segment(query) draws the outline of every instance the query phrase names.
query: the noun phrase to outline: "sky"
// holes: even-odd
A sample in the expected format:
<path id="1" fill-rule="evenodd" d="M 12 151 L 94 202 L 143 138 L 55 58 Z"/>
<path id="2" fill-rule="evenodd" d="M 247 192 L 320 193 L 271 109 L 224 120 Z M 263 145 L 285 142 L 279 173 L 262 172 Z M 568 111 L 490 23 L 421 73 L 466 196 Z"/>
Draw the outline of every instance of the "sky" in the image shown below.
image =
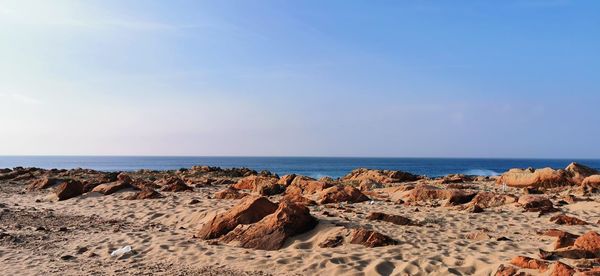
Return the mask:
<path id="1" fill-rule="evenodd" d="M 591 0 L 439 1 L 369 1 L 347 0 L 259 1 L 202 1 L 56 0 L 50 1 L 0 0 L 0 155 L 142 155 L 452 157 L 581 158 L 600 158 L 600 2 Z"/>

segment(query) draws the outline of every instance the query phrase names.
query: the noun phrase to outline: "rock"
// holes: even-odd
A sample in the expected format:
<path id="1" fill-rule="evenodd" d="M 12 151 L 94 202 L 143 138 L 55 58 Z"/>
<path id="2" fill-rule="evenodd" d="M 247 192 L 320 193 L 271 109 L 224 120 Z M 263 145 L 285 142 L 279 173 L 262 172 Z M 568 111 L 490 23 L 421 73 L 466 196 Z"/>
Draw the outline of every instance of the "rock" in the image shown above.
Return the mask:
<path id="1" fill-rule="evenodd" d="M 479 192 L 471 201 L 468 205 L 472 206 L 476 205 L 484 209 L 489 208 L 496 207 L 517 202 L 517 198 L 515 196 L 511 195 L 498 194 L 490 192 Z"/>
<path id="2" fill-rule="evenodd" d="M 529 187 L 542 187 L 546 188 L 569 185 L 572 184 L 569 174 L 563 170 L 556 170 L 549 168 L 545 168 L 536 170 L 530 169 L 512 169 L 500 176 L 497 180 L 497 184 L 501 185 L 505 184 L 510 187 L 516 187 L 520 188 Z"/>
<path id="3" fill-rule="evenodd" d="M 543 196 L 537 195 L 523 195 L 518 199 L 518 203 L 528 212 L 550 212 L 556 210 L 553 206 L 552 202 L 547 198 Z"/>
<path id="4" fill-rule="evenodd" d="M 239 227 L 234 230 L 223 237 L 221 241 L 228 243 L 234 242 L 241 247 L 265 250 L 276 250 L 281 248 L 289 237 L 304 233 L 314 228 L 318 223 L 317 219 L 313 217 L 307 207 L 287 201 L 281 201 L 276 211 L 272 214 L 268 215 L 258 222 L 244 227 Z"/>
<path id="5" fill-rule="evenodd" d="M 556 237 L 557 239 L 554 244 L 554 250 L 565 248 L 571 246 L 573 246 L 575 241 L 579 236 L 560 230 L 556 229 L 549 229 L 544 231 L 539 233 L 539 234 L 547 236 Z"/>
<path id="6" fill-rule="evenodd" d="M 59 201 L 69 199 L 80 195 L 83 194 L 83 185 L 81 182 L 73 180 L 69 180 L 61 183 L 54 189 L 54 193 L 55 193 Z"/>
<path id="7" fill-rule="evenodd" d="M 354 187 L 345 185 L 336 185 L 319 192 L 319 197 L 318 201 L 320 204 L 335 203 L 345 202 L 352 203 L 356 203 L 371 200 L 359 190 Z"/>
<path id="8" fill-rule="evenodd" d="M 421 176 L 417 176 L 409 173 L 400 171 L 382 170 L 375 170 L 363 168 L 359 168 L 352 171 L 341 179 L 342 182 L 351 182 L 360 183 L 361 181 L 368 180 L 378 183 L 388 184 L 391 183 L 399 183 L 403 182 L 416 181 L 423 178 Z"/>
<path id="9" fill-rule="evenodd" d="M 332 236 L 331 236 L 326 239 L 318 244 L 319 247 L 324 248 L 334 248 L 339 246 L 343 244 L 345 239 L 344 240 L 344 236 L 340 235 L 334 235 Z"/>
<path id="10" fill-rule="evenodd" d="M 130 183 L 121 181 L 116 181 L 114 182 L 101 184 L 92 189 L 92 192 L 97 192 L 105 195 L 109 195 L 114 193 L 120 190 L 129 188 L 133 188 L 133 187 Z"/>
<path id="11" fill-rule="evenodd" d="M 600 172 L 596 170 L 586 166 L 573 162 L 566 167 L 565 171 L 570 174 L 572 182 L 578 184 L 582 184 L 585 178 L 586 178 L 593 175 L 600 174 Z"/>
<path id="12" fill-rule="evenodd" d="M 445 176 L 438 180 L 436 182 L 440 184 L 462 183 L 472 181 L 474 180 L 473 177 L 466 176 L 463 174 L 451 174 L 446 176 Z"/>
<path id="13" fill-rule="evenodd" d="M 366 180 L 362 180 L 358 185 L 359 190 L 364 191 L 370 191 L 374 189 L 381 188 L 383 188 L 383 184 L 375 182 L 369 179 L 364 179 Z"/>
<path id="14" fill-rule="evenodd" d="M 476 196 L 477 192 L 465 191 L 466 190 L 444 189 L 440 189 L 436 187 L 422 184 L 418 184 L 414 189 L 410 190 L 404 194 L 402 199 L 407 202 L 433 201 L 436 200 L 446 200 L 445 206 L 450 206 L 462 204 L 469 202 Z"/>
<path id="15" fill-rule="evenodd" d="M 388 236 L 387 236 L 377 232 L 363 228 L 355 229 L 351 232 L 350 244 L 359 244 L 368 247 L 378 247 L 382 246 L 395 245 L 399 243 Z"/>
<path id="16" fill-rule="evenodd" d="M 549 266 L 549 263 L 545 261 L 534 259 L 529 257 L 521 256 L 516 256 L 518 257 L 513 258 L 510 263 L 515 266 L 526 269 L 533 269 L 538 270 L 542 272 L 547 270 Z"/>
<path id="17" fill-rule="evenodd" d="M 414 221 L 409 218 L 398 215 L 393 215 L 377 212 L 371 212 L 366 218 L 370 220 L 384 221 L 399 225 L 419 226 L 420 224 Z"/>
<path id="18" fill-rule="evenodd" d="M 236 182 L 230 179 L 222 178 L 220 179 L 218 179 L 211 183 L 213 185 L 226 185 L 235 184 Z"/>
<path id="19" fill-rule="evenodd" d="M 286 188 L 285 186 L 277 183 L 266 182 L 262 182 L 264 183 L 257 184 L 254 191 L 255 192 L 260 195 L 267 196 L 276 195 L 285 192 Z"/>
<path id="20" fill-rule="evenodd" d="M 333 186 L 332 184 L 315 180 L 309 177 L 303 176 L 296 176 L 290 185 L 286 188 L 286 193 L 295 193 L 303 195 L 311 195 L 316 193 L 325 189 Z"/>
<path id="21" fill-rule="evenodd" d="M 575 248 L 581 249 L 589 252 L 596 256 L 600 255 L 600 236 L 597 232 L 591 231 L 590 231 L 576 239 L 574 245 Z"/>
<path id="22" fill-rule="evenodd" d="M 240 202 L 240 203 L 224 213 L 217 215 L 209 222 L 204 225 L 198 232 L 196 236 L 202 239 L 211 239 L 218 238 L 228 233 L 241 224 L 249 224 L 258 222 L 266 216 L 273 213 L 277 209 L 277 205 L 271 202 L 266 197 L 247 197 Z"/>
<path id="23" fill-rule="evenodd" d="M 29 191 L 45 189 L 59 184 L 65 181 L 66 180 L 61 179 L 53 178 L 45 176 L 45 177 L 34 179 L 33 180 L 29 182 L 28 189 Z"/>
<path id="24" fill-rule="evenodd" d="M 219 191 L 214 194 L 216 199 L 240 199 L 245 197 L 249 195 L 247 193 L 243 193 L 236 189 L 230 187 L 223 190 Z"/>
<path id="25" fill-rule="evenodd" d="M 561 215 L 557 215 L 550 218 L 550 221 L 560 225 L 587 225 L 588 223 L 582 220 L 575 217 L 565 215 L 563 214 L 559 214 Z"/>
<path id="26" fill-rule="evenodd" d="M 117 175 L 117 180 L 120 181 L 132 184 L 133 182 L 130 176 L 125 173 L 122 172 Z"/>
<path id="27" fill-rule="evenodd" d="M 153 189 L 143 189 L 141 191 L 129 196 L 125 197 L 126 200 L 135 200 L 152 199 L 156 199 L 163 198 L 163 195 Z"/>
<path id="28" fill-rule="evenodd" d="M 273 195 L 283 193 L 285 190 L 285 186 L 278 183 L 278 178 L 270 176 L 252 175 L 241 179 L 235 184 L 232 187 L 236 189 L 243 190 L 251 190 L 261 195 Z"/>
<path id="29" fill-rule="evenodd" d="M 517 275 L 518 270 L 517 268 L 513 266 L 505 265 L 501 264 L 497 269 L 494 275 L 497 276 L 513 276 Z"/>
<path id="30" fill-rule="evenodd" d="M 553 276 L 572 276 L 575 274 L 575 270 L 571 267 L 561 262 L 555 262 L 552 266 L 550 275 Z"/>
<path id="31" fill-rule="evenodd" d="M 316 202 L 305 197 L 300 194 L 294 193 L 286 193 L 285 195 L 284 193 L 283 200 L 285 200 L 290 201 L 295 203 L 307 206 L 311 206 L 316 205 Z"/>
<path id="32" fill-rule="evenodd" d="M 596 175 L 592 175 L 587 177 L 582 181 L 582 185 L 584 186 L 588 186 L 592 188 L 596 189 L 600 188 L 600 174 Z"/>
<path id="33" fill-rule="evenodd" d="M 185 182 L 181 179 L 177 177 L 168 177 L 157 181 L 155 182 L 161 187 L 160 190 L 166 192 L 176 192 L 191 191 L 194 189 L 193 188 L 185 184 Z"/>
<path id="34" fill-rule="evenodd" d="M 280 178 L 276 183 L 282 185 L 286 187 L 290 185 L 296 176 L 296 174 L 288 174 L 290 175 L 285 175 Z"/>

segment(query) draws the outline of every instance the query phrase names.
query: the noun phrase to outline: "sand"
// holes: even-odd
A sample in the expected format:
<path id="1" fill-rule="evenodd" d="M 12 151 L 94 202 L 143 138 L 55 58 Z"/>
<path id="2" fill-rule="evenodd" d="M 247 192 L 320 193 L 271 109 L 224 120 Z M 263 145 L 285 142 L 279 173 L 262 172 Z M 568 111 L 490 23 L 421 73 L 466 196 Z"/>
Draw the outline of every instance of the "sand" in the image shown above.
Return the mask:
<path id="1" fill-rule="evenodd" d="M 214 193 L 226 186 L 214 186 L 195 188 L 193 192 L 163 193 L 166 198 L 147 200 L 122 200 L 132 191 L 124 191 L 106 196 L 94 193 L 63 201 L 53 201 L 47 191 L 24 192 L 24 184 L 0 181 L 0 274 L 9 275 L 264 275 L 492 275 L 500 264 L 505 264 L 518 255 L 536 257 L 539 248 L 551 250 L 553 238 L 537 235 L 537 231 L 553 228 L 561 229 L 576 234 L 600 230 L 596 222 L 600 220 L 600 198 L 596 197 L 560 207 L 563 212 L 588 221 L 590 225 L 564 226 L 551 223 L 548 215 L 540 217 L 534 212 L 527 213 L 513 204 L 487 209 L 482 213 L 470 213 L 455 207 L 405 206 L 386 201 L 379 201 L 348 204 L 343 209 L 335 205 L 310 207 L 311 213 L 319 219 L 319 224 L 313 231 L 291 238 L 282 249 L 274 251 L 251 250 L 197 239 L 193 237 L 195 231 L 217 213 L 222 212 L 236 204 L 239 200 L 212 199 Z M 398 245 L 370 248 L 359 245 L 346 244 L 336 248 L 321 248 L 317 245 L 331 234 L 352 226 L 366 226 L 400 241 Z M 402 215 L 423 223 L 423 226 L 401 226 L 386 222 L 366 220 L 366 216 L 373 211 Z M 134 254 L 119 258 L 111 257 L 110 252 L 127 245 L 133 248 Z M 489 235 L 490 239 L 474 240 L 466 237 L 475 230 Z M 493 182 L 473 182 L 482 190 L 498 189 Z M 510 240 L 497 241 L 502 236 Z"/>

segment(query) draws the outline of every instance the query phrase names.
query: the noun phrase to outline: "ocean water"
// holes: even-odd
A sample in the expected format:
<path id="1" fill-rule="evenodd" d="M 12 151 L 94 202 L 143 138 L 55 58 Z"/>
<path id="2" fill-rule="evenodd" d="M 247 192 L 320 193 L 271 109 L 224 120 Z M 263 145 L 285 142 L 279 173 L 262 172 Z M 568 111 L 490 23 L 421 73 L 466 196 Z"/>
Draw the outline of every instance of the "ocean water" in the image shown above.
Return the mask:
<path id="1" fill-rule="evenodd" d="M 10 168 L 18 166 L 26 167 L 57 168 L 71 169 L 80 167 L 106 171 L 132 171 L 140 169 L 171 170 L 199 165 L 219 166 L 224 168 L 239 167 L 247 167 L 258 171 L 263 170 L 268 170 L 281 175 L 292 173 L 305 175 L 317 178 L 325 176 L 329 176 L 334 178 L 343 176 L 353 169 L 361 167 L 376 169 L 383 169 L 407 171 L 414 174 L 431 176 L 432 177 L 456 173 L 491 176 L 500 174 L 511 168 L 543 167 L 562 168 L 566 167 L 570 162 L 574 161 L 600 170 L 600 159 L 590 160 L 534 159 L 488 159 L 466 158 L 362 158 L 328 157 L 176 157 L 122 156 L 0 156 L 0 168 Z"/>

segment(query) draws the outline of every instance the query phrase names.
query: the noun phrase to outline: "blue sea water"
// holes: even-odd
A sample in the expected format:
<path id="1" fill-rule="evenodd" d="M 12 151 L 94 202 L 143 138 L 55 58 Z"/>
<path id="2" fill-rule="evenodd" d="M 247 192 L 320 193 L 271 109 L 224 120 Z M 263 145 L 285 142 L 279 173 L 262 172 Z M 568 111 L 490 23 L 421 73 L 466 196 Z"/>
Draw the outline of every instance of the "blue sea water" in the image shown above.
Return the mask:
<path id="1" fill-rule="evenodd" d="M 140 169 L 171 170 L 199 165 L 219 166 L 224 168 L 239 167 L 247 167 L 258 171 L 263 170 L 268 170 L 281 175 L 292 173 L 305 175 L 317 178 L 325 176 L 338 177 L 345 175 L 353 169 L 361 167 L 379 169 L 399 170 L 432 177 L 456 173 L 460 173 L 472 175 L 496 175 L 506 171 L 511 168 L 543 167 L 562 168 L 566 167 L 570 162 L 574 161 L 600 170 L 600 159 L 588 160 L 534 159 L 489 159 L 467 158 L 363 158 L 341 157 L 175 157 L 125 156 L 0 156 L 0 168 L 11 168 L 16 166 L 50 168 L 87 168 L 106 171 L 132 171 Z"/>

